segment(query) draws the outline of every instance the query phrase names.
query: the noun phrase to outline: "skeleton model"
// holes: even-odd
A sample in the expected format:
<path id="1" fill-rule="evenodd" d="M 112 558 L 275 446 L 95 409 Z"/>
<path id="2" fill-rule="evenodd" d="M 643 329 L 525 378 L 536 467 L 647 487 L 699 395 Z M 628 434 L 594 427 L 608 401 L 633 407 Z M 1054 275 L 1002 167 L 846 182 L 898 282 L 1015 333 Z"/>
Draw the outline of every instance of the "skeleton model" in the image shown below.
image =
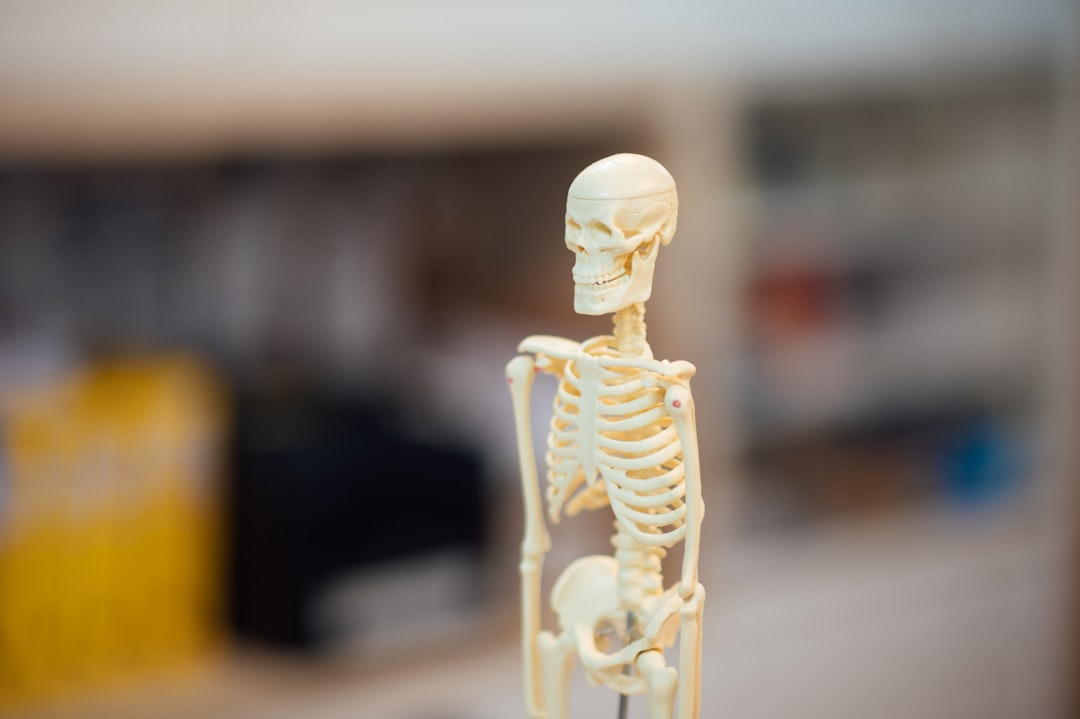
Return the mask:
<path id="1" fill-rule="evenodd" d="M 658 162 L 640 155 L 618 154 L 593 163 L 577 176 L 568 192 L 565 239 L 574 254 L 575 312 L 592 315 L 614 314 L 614 335 L 595 337 L 582 343 L 550 336 L 529 336 L 506 368 L 513 401 L 525 507 L 525 528 L 520 569 L 525 697 L 530 719 L 566 719 L 568 712 L 568 683 L 575 658 L 581 662 L 588 680 L 620 692 L 620 714 L 624 713 L 626 695 L 646 693 L 650 719 L 673 719 L 677 695 L 678 719 L 696 719 L 699 714 L 701 618 L 705 594 L 697 576 L 700 527 L 704 512 L 693 402 L 688 383 L 696 368 L 688 362 L 655 360 L 645 337 L 644 302 L 649 298 L 658 248 L 671 242 L 676 227 L 677 197 L 673 178 Z M 571 563 L 555 582 L 550 601 L 560 624 L 559 634 L 540 630 L 540 572 L 550 541 L 543 515 L 529 419 L 531 386 L 536 371 L 554 375 L 559 381 L 545 454 L 548 519 L 556 524 L 561 516 L 610 506 L 615 516 L 614 556 L 586 556 Z M 664 590 L 660 559 L 678 542 L 684 542 L 681 581 Z M 666 665 L 664 651 L 679 635 L 678 671 Z"/>

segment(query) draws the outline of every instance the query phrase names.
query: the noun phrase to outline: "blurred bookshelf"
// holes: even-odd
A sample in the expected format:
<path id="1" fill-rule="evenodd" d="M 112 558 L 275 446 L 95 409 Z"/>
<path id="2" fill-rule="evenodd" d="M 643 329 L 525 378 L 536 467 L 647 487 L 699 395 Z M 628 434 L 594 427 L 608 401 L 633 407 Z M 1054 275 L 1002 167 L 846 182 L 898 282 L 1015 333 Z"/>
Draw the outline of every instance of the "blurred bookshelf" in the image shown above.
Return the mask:
<path id="1" fill-rule="evenodd" d="M 762 517 L 773 511 L 787 514 L 784 525 L 822 515 L 936 504 L 975 511 L 1016 502 L 1038 466 L 1045 340 L 1047 267 L 1054 249 L 1051 237 L 1053 110 L 1049 76 L 1033 72 L 908 89 L 890 88 L 847 95 L 765 101 L 749 109 L 747 131 L 748 270 L 744 279 L 746 330 L 738 368 L 748 491 L 763 504 Z"/>

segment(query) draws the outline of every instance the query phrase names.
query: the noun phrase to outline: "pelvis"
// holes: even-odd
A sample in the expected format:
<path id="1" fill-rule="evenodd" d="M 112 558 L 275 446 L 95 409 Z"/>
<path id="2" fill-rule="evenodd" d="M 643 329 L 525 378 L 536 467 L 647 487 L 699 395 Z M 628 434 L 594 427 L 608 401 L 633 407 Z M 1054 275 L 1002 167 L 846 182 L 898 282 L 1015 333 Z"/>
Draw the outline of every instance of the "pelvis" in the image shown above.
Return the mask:
<path id="1" fill-rule="evenodd" d="M 618 563 L 613 557 L 596 555 L 580 558 L 569 565 L 558 578 L 552 590 L 551 605 L 557 614 L 562 632 L 572 635 L 578 657 L 591 684 L 603 684 L 624 694 L 637 694 L 645 692 L 645 685 L 640 677 L 623 673 L 624 666 L 632 663 L 640 652 L 672 646 L 679 630 L 679 611 L 683 603 L 674 586 L 662 593 L 646 598 L 629 614 L 618 598 Z"/>

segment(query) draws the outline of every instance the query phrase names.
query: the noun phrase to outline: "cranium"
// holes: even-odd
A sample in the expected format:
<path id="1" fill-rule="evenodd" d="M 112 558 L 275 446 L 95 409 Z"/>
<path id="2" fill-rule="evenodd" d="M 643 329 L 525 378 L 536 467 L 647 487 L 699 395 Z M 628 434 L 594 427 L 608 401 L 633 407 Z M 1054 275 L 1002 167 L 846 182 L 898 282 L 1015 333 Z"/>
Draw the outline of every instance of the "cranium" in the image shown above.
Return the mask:
<path id="1" fill-rule="evenodd" d="M 599 315 L 612 313 L 650 298 L 658 246 L 669 244 L 675 232 L 677 216 L 677 197 L 675 183 L 669 172 L 655 160 L 637 154 L 616 154 L 598 161 L 587 167 L 575 178 L 568 191 L 565 238 L 567 246 L 576 256 L 573 272 L 575 287 L 574 310 L 580 314 Z"/>

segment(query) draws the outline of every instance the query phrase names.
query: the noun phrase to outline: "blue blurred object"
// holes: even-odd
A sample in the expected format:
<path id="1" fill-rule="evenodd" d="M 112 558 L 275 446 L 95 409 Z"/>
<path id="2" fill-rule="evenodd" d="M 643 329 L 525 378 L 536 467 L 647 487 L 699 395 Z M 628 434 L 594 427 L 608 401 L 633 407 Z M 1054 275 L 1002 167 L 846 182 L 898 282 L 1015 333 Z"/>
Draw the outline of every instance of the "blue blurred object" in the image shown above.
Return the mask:
<path id="1" fill-rule="evenodd" d="M 952 506 L 963 508 L 985 507 L 1003 499 L 1018 484 L 1023 474 L 1022 448 L 1015 435 L 990 418 L 982 418 L 967 424 L 946 440 L 935 460 L 936 473 L 946 500 Z"/>

